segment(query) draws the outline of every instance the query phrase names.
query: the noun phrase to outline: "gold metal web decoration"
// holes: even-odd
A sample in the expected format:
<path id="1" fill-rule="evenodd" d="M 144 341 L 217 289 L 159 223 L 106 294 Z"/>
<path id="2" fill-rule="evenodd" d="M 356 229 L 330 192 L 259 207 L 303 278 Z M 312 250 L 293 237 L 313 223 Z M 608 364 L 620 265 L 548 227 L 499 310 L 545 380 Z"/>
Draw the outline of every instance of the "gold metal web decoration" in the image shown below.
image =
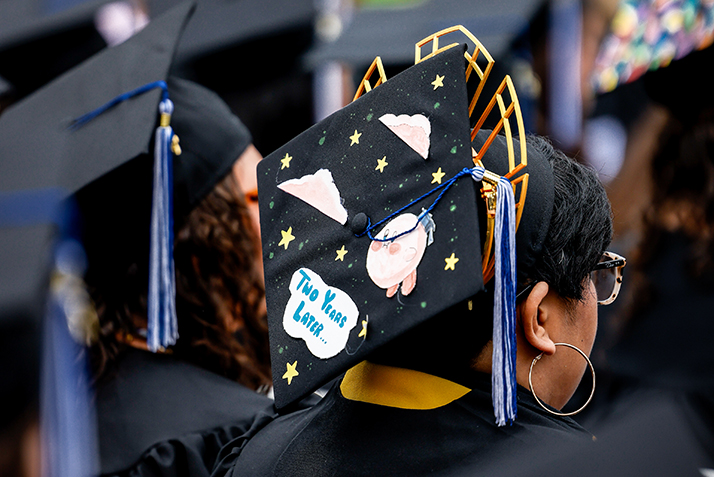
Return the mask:
<path id="1" fill-rule="evenodd" d="M 458 35 L 449 35 L 461 33 L 475 45 L 474 52 L 470 55 L 467 50 L 464 55 L 469 65 L 466 70 L 465 77 L 468 82 L 474 70 L 479 78 L 479 82 L 475 93 L 469 105 L 469 118 L 471 116 L 477 101 L 492 69 L 495 62 L 491 55 L 476 37 L 460 24 L 452 27 L 444 29 L 429 36 L 420 41 L 415 44 L 415 64 L 416 64 L 460 44 L 458 42 L 448 44 L 447 46 L 439 47 L 440 39 L 448 35 L 452 38 Z M 431 42 L 432 47 L 431 52 L 422 57 L 422 48 Z M 486 60 L 486 65 L 483 69 L 478 65 L 477 60 L 481 56 Z"/>
<path id="2" fill-rule="evenodd" d="M 354 96 L 353 101 L 354 101 L 364 94 L 372 90 L 373 88 L 378 86 L 387 81 L 387 79 L 382 62 L 381 57 L 377 56 L 367 71 L 360 84 Z M 375 71 L 378 71 L 379 76 L 373 86 L 370 81 Z"/>
<path id="3" fill-rule="evenodd" d="M 496 113 L 499 120 L 478 152 L 472 148 L 473 163 L 486 167 L 482 162 L 483 158 L 498 134 L 502 132 L 505 138 L 508 152 L 509 172 L 503 176 L 511 181 L 516 199 L 516 230 L 520 222 L 527 192 L 529 174 L 525 173 L 513 180 L 510 179 L 527 165 L 527 147 L 525 139 L 525 130 L 520 107 L 514 86 L 510 76 L 506 75 L 471 132 L 471 141 L 475 138 L 486 120 L 494 111 L 494 106 L 498 106 Z M 486 241 L 484 245 L 482 266 L 485 283 L 493 276 L 495 269 L 495 260 L 492 252 L 494 235 L 496 195 L 496 185 L 498 181 L 498 176 L 487 171 L 484 177 L 482 193 L 487 205 L 487 220 Z M 514 144 L 514 125 L 517 132 L 517 137 L 522 138 L 519 142 L 520 146 L 517 159 Z"/>

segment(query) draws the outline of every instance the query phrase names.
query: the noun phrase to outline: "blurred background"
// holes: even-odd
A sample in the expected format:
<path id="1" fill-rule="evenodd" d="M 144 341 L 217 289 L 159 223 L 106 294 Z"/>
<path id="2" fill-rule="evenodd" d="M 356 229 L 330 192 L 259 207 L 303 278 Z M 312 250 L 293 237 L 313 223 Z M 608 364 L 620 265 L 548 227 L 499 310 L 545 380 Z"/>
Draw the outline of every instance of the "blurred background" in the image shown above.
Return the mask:
<path id="1" fill-rule="evenodd" d="M 182 38 L 177 55 L 176 73 L 216 90 L 255 133 L 257 146 L 265 156 L 302 130 L 350 101 L 365 70 L 377 55 L 381 56 L 389 78 L 414 62 L 411 44 L 442 28 L 460 23 L 477 36 L 496 60 L 495 84 L 506 72 L 514 78 L 529 131 L 549 135 L 561 148 L 596 167 L 608 183 L 621 171 L 630 135 L 650 100 L 641 86 L 642 75 L 709 45 L 713 27 L 711 1 L 530 0 L 486 0 L 475 2 L 450 0 L 201 0 Z M 120 43 L 179 0 L 0 0 L 0 108 L 10 105 L 103 48 Z"/>
<path id="2" fill-rule="evenodd" d="M 714 38 L 714 0 L 201 0 L 179 43 L 174 73 L 215 90 L 252 131 L 255 146 L 265 156 L 316 122 L 350 102 L 368 66 L 380 54 L 388 79 L 414 63 L 414 43 L 443 28 L 460 23 L 474 34 L 497 61 L 483 97 L 490 97 L 505 73 L 513 77 L 528 132 L 548 135 L 557 147 L 597 170 L 612 200 L 615 223 L 614 251 L 633 258 L 635 268 L 652 221 L 645 220 L 658 191 L 653 175 L 663 138 L 676 119 L 685 132 L 703 121 L 710 132 L 710 119 L 698 120 L 711 106 L 712 42 Z M 0 0 L 0 113 L 100 50 L 121 43 L 180 1 L 176 0 Z M 619 379 L 648 373 L 632 354 L 611 352 L 624 342 L 641 295 L 625 281 L 623 296 L 614 307 L 600 309 L 600 331 L 592 359 L 602 373 L 601 408 L 597 401 L 582 421 L 592 424 L 605 419 L 607 406 L 617 398 Z M 6 411 L 0 445 L 14 445 L 14 456 L 34 455 L 36 424 L 31 410 L 39 401 L 38 386 L 28 385 L 24 399 L 8 399 L 9 390 L 2 390 Z M 695 245 L 705 243 L 703 257 L 712 256 L 709 196 L 703 192 L 691 200 L 704 206 L 706 219 L 690 226 L 680 209 L 667 230 L 681 230 Z M 714 369 L 709 341 L 691 345 L 709 358 L 694 357 L 697 369 Z M 687 331 L 683 343 L 709 332 L 712 326 L 698 321 L 677 326 Z M 629 349 L 662 350 L 662 341 L 645 342 L 663 330 L 636 333 L 645 344 L 629 344 Z M 39 469 L 9 458 L 3 449 L 0 467 L 27 469 L 16 475 L 38 475 Z M 49 272 L 33 279 L 31 291 L 34 298 L 48 288 Z M 684 314 L 711 316 L 712 293 L 706 288 L 702 308 Z M 21 377 L 29 382 L 39 381 L 39 363 L 32 361 Z M 690 175 L 705 170 L 703 191 L 714 186 L 709 167 L 689 169 Z M 0 319 L 1 333 L 6 337 L 20 329 Z M 704 138 L 701 155 L 711 162 L 713 148 Z M 709 383 L 700 374 L 693 372 L 688 382 Z M 18 275 L 2 274 L 4 290 Z M 3 356 L 2 367 L 18 357 L 15 351 Z M 685 359 L 669 376 L 691 368 Z M 0 228 L 12 223 L 0 213 Z M 674 353 L 688 355 L 684 343 Z M 40 345 L 29 344 L 30 355 Z M 641 276 L 648 261 L 641 259 Z M 34 309 L 26 314 L 43 314 Z"/>

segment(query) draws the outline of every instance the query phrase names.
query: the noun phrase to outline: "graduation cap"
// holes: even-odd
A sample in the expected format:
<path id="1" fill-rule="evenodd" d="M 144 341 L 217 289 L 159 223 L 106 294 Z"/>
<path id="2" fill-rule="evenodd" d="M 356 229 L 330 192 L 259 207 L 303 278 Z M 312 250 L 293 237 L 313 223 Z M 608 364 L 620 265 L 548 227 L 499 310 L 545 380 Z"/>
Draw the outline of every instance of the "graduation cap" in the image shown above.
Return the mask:
<path id="1" fill-rule="evenodd" d="M 525 136 L 515 89 L 507 76 L 483 112 L 476 113 L 474 108 L 494 63 L 489 53 L 471 33 L 459 26 L 440 31 L 416 44 L 416 64 L 388 81 L 379 58 L 374 61 L 358 90 L 354 102 L 315 125 L 264 159 L 258 166 L 259 193 L 273 377 L 277 408 L 285 407 L 362 360 L 374 350 L 452 306 L 478 294 L 491 279 L 494 283 L 494 406 L 499 424 L 515 418 L 515 228 L 527 212 L 530 221 L 517 239 L 527 253 L 518 261 L 533 261 L 552 210 L 552 180 L 547 163 L 513 136 Z M 543 191 L 528 196 L 532 153 Z M 440 47 L 442 39 L 464 35 L 473 49 L 459 42 Z M 499 117 L 494 131 L 480 129 L 491 115 Z M 422 55 L 422 48 L 431 45 L 431 52 Z"/>
<path id="2" fill-rule="evenodd" d="M 415 2 L 395 8 L 363 7 L 358 9 L 340 36 L 333 42 L 325 42 L 308 55 L 308 62 L 315 64 L 329 60 L 337 60 L 359 65 L 368 65 L 377 54 L 387 64 L 407 65 L 411 63 L 413 52 L 411 46 L 402 42 L 402 38 L 421 38 L 438 29 L 453 25 L 454 18 L 458 18 L 460 23 L 470 31 L 479 32 L 479 38 L 482 43 L 489 46 L 489 53 L 500 56 L 506 54 L 514 38 L 528 27 L 529 22 L 543 2 L 539 0 L 507 0 L 495 2 L 465 2 L 458 0 L 432 0 Z"/>
<path id="3" fill-rule="evenodd" d="M 664 106 L 672 112 L 676 117 L 684 122 L 699 120 L 700 113 L 714 105 L 714 91 L 702 76 L 700 72 L 714 61 L 714 44 L 700 50 L 694 51 L 682 58 L 674 61 L 667 67 L 647 72 L 642 78 L 645 91 L 652 100 Z M 697 101 L 684 101 L 675 99 L 676 95 L 671 93 L 686 90 L 698 91 Z"/>
<path id="4" fill-rule="evenodd" d="M 660 3 L 641 0 L 630 0 L 620 3 L 613 19 L 610 30 L 602 41 L 592 73 L 592 82 L 595 89 L 601 93 L 612 91 L 620 84 L 631 82 L 652 71 L 667 67 L 675 60 L 679 60 L 691 53 L 711 46 L 714 41 L 714 5 L 705 1 L 671 2 Z"/>
<path id="5" fill-rule="evenodd" d="M 0 430 L 4 428 L 34 403 L 38 404 L 42 319 L 44 314 L 49 278 L 49 259 L 48 246 L 54 234 L 52 224 L 39 223 L 19 226 L 13 219 L 4 195 L 0 194 L 0 363 L 0 378 L 4 384 L 0 396 L 2 412 L 0 416 Z"/>
<path id="6" fill-rule="evenodd" d="M 36 90 L 56 77 L 90 57 L 108 45 L 95 25 L 95 16 L 99 7 L 96 2 L 89 2 L 59 13 L 43 16 L 30 13 L 30 8 L 23 14 L 19 14 L 8 4 L 0 7 L 0 23 L 0 75 L 6 79 L 5 89 L 0 82 L 0 96 L 6 93 L 11 94 L 14 100 L 19 100 Z"/>
<path id="7" fill-rule="evenodd" d="M 68 232 L 70 210 L 61 190 L 54 188 L 0 191 L 0 377 L 4 385 L 0 394 L 0 430 L 40 406 L 41 437 L 44 445 L 43 461 L 54 475 L 88 475 L 94 472 L 96 438 L 85 363 L 77 343 L 71 337 L 69 323 L 90 309 L 88 295 L 81 279 L 84 257 L 81 245 Z M 8 139 L 1 128 L 1 139 Z"/>
<path id="8" fill-rule="evenodd" d="M 153 350 L 173 344 L 177 337 L 174 297 L 175 292 L 172 251 L 174 230 L 198 202 L 230 171 L 233 164 L 251 142 L 248 131 L 215 94 L 195 84 L 168 76 L 178 38 L 195 6 L 192 2 L 185 2 L 152 21 L 147 27 L 124 43 L 103 51 L 54 81 L 8 111 L 8 120 L 19 117 L 40 117 L 45 128 L 54 132 L 56 141 L 64 145 L 60 169 L 54 174 L 42 173 L 46 156 L 26 158 L 13 176 L 0 181 L 15 181 L 18 187 L 38 187 L 53 182 L 76 197 L 85 221 L 84 236 L 90 266 L 107 274 L 144 257 L 150 275 L 148 345 Z"/>

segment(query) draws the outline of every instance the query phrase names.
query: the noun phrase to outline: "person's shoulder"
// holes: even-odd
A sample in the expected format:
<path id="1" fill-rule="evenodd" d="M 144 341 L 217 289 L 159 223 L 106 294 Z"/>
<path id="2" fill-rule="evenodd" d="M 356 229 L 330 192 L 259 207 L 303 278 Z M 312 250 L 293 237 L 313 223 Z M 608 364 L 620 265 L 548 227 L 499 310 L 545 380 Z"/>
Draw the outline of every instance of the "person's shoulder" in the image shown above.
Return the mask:
<path id="1" fill-rule="evenodd" d="M 200 454 L 206 445 L 201 442 L 205 437 L 219 447 L 247 430 L 258 413 L 273 413 L 272 400 L 224 377 L 166 355 L 156 355 L 132 349 L 120 361 L 114 374 L 109 380 L 98 387 L 96 403 L 100 449 L 101 469 L 103 473 L 117 472 L 136 464 L 146 452 L 158 444 L 170 441 L 169 446 L 179 445 L 188 456 L 194 442 Z M 183 443 L 182 438 L 191 435 L 196 436 Z"/>

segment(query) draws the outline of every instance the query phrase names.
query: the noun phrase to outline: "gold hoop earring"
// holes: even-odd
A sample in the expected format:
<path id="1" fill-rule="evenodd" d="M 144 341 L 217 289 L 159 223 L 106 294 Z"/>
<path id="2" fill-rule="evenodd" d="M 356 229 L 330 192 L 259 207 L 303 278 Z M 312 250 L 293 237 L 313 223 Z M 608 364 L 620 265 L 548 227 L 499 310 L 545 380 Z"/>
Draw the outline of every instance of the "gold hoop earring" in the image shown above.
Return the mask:
<path id="1" fill-rule="evenodd" d="M 555 343 L 555 346 L 565 346 L 576 350 L 586 361 L 591 371 L 592 377 L 592 389 L 590 395 L 584 405 L 572 412 L 564 413 L 554 411 L 546 407 L 537 396 L 533 388 L 532 381 L 532 373 L 535 363 L 541 359 L 543 355 L 543 352 L 534 358 L 531 364 L 528 377 L 529 386 L 533 396 L 538 404 L 545 410 L 551 414 L 558 416 L 571 416 L 579 413 L 589 404 L 593 397 L 595 390 L 595 370 L 588 356 L 581 350 L 575 346 L 567 343 Z"/>

